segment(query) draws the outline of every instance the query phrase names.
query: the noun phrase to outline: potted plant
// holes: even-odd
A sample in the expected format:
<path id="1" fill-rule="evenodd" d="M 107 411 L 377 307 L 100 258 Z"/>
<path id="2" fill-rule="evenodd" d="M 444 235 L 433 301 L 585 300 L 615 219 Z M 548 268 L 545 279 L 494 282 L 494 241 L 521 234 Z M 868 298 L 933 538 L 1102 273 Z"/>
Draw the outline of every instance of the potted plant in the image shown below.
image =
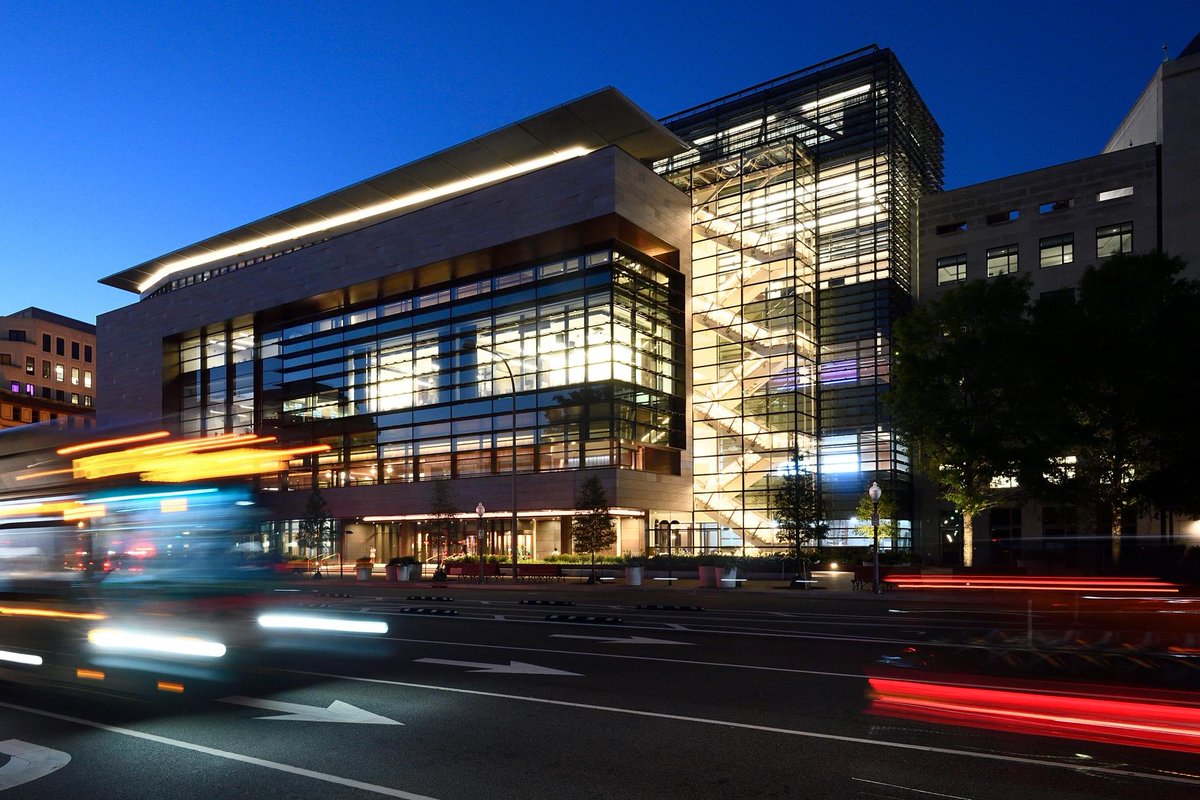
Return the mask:
<path id="1" fill-rule="evenodd" d="M 631 556 L 626 558 L 625 576 L 627 586 L 641 586 L 643 578 L 644 569 L 647 559 L 643 556 Z"/>
<path id="2" fill-rule="evenodd" d="M 716 584 L 717 588 L 724 588 L 726 589 L 737 588 L 739 581 L 737 561 L 731 556 L 725 556 L 720 559 L 721 566 L 717 567 Z"/>
<path id="3" fill-rule="evenodd" d="M 398 558 L 398 580 L 403 581 L 414 581 L 420 579 L 420 562 L 414 555 L 403 556 Z"/>
<path id="4" fill-rule="evenodd" d="M 356 570 L 357 580 L 362 581 L 366 581 L 370 579 L 373 568 L 373 562 L 371 558 L 365 556 L 356 559 Z"/>

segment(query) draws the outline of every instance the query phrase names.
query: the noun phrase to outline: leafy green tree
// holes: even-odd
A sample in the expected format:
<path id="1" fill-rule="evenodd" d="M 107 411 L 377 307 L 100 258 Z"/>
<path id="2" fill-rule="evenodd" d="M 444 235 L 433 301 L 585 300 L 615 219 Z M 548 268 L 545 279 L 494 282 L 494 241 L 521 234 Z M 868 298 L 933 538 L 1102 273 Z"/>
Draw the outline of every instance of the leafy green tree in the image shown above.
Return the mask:
<path id="1" fill-rule="evenodd" d="M 598 477 L 590 476 L 580 487 L 575 500 L 575 509 L 583 513 L 574 516 L 572 524 L 572 533 L 575 552 L 591 552 L 591 574 L 588 583 L 596 583 L 596 551 L 609 548 L 616 542 L 617 534 L 613 526 L 614 518 L 610 512 L 607 495 Z"/>
<path id="2" fill-rule="evenodd" d="M 318 486 L 314 485 L 307 500 L 304 514 L 299 523 L 297 543 L 306 552 L 316 551 L 317 559 L 325 553 L 326 545 L 332 543 L 334 525 L 332 516 Z M 317 572 L 321 572 L 318 565 Z"/>
<path id="3" fill-rule="evenodd" d="M 1200 379 L 1195 370 L 1195 320 L 1200 317 L 1200 283 L 1179 277 L 1185 265 L 1180 259 L 1155 252 L 1147 254 L 1117 254 L 1086 270 L 1078 286 L 1078 301 L 1051 296 L 1035 307 L 1035 328 L 1043 358 L 1039 361 L 1043 391 L 1055 408 L 1046 410 L 1038 448 L 1042 463 L 1035 457 L 1022 481 L 1037 486 L 1041 495 L 1065 498 L 1083 509 L 1091 508 L 1094 524 L 1110 533 L 1110 554 L 1114 563 L 1120 561 L 1122 522 L 1153 507 L 1174 511 L 1195 511 L 1200 504 L 1189 474 L 1193 444 L 1200 439 L 1200 423 L 1192 411 L 1200 401 Z"/>
<path id="4" fill-rule="evenodd" d="M 804 545 L 811 545 L 820 548 L 829 527 L 825 519 L 824 509 L 814 474 L 806 470 L 798 453 L 793 450 L 791 462 L 792 466 L 778 482 L 774 494 L 774 518 L 777 524 L 777 538 L 787 544 L 799 570 L 802 556 L 801 550 Z"/>
<path id="5" fill-rule="evenodd" d="M 891 386 L 885 398 L 898 430 L 914 446 L 917 465 L 940 485 L 943 497 L 953 503 L 963 516 L 963 564 L 973 564 L 973 518 L 999 501 L 998 480 L 1016 475 L 1028 444 L 1027 437 L 1036 408 L 1029 399 L 1034 394 L 1028 292 L 1029 278 L 1005 275 L 956 287 L 897 321 L 894 332 L 895 358 Z"/>
<path id="6" fill-rule="evenodd" d="M 429 513 L 435 520 L 435 530 L 436 554 L 440 570 L 443 559 L 443 542 L 448 540 L 454 519 L 458 512 L 456 501 L 451 490 L 450 481 L 445 479 L 440 479 L 433 483 L 430 499 Z"/>
<path id="7" fill-rule="evenodd" d="M 888 494 L 883 494 L 878 502 L 879 524 L 879 535 L 881 539 L 891 540 L 893 549 L 896 545 L 899 527 L 897 506 L 893 497 Z M 872 539 L 875 531 L 871 521 L 874 510 L 874 506 L 868 494 L 864 493 L 861 498 L 856 508 L 855 515 L 856 520 L 855 529 L 858 534 Z"/>

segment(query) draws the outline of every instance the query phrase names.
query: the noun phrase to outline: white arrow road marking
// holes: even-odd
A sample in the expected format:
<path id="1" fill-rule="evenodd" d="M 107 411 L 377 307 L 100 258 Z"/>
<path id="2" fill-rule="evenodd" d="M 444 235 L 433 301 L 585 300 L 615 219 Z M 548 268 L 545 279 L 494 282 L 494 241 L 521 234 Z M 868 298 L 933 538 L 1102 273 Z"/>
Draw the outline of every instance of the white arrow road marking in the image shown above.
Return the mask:
<path id="1" fill-rule="evenodd" d="M 404 800 L 436 800 L 430 796 L 365 782 L 299 767 L 165 737 L 140 731 L 0 701 L 0 706 L 26 713 L 63 721 L 99 730 L 238 762 L 257 766 L 311 779 L 348 787 L 389 797 L 395 797 Z"/>
<path id="2" fill-rule="evenodd" d="M 590 636 L 584 635 L 552 634 L 550 638 L 566 638 L 590 640 L 606 643 L 637 644 L 656 644 L 677 645 L 694 646 L 694 643 L 671 640 L 666 640 L 640 636 L 620 637 Z"/>
<path id="3" fill-rule="evenodd" d="M 277 716 L 257 717 L 257 719 L 288 721 L 331 722 L 368 724 L 403 725 L 403 723 L 369 712 L 344 702 L 335 700 L 327 708 L 285 702 L 239 696 L 230 696 L 219 699 L 224 702 L 273 711 L 284 712 L 287 716 Z"/>
<path id="4" fill-rule="evenodd" d="M 500 664 L 427 658 L 415 659 L 419 663 L 429 663 L 473 668 L 473 672 L 494 673 L 574 676 L 583 676 L 580 674 L 511 660 L 508 664 Z"/>
<path id="5" fill-rule="evenodd" d="M 58 770 L 70 762 L 71 756 L 67 753 L 15 739 L 0 741 L 0 753 L 10 756 L 10 760 L 0 769 L 0 791 L 41 778 Z"/>

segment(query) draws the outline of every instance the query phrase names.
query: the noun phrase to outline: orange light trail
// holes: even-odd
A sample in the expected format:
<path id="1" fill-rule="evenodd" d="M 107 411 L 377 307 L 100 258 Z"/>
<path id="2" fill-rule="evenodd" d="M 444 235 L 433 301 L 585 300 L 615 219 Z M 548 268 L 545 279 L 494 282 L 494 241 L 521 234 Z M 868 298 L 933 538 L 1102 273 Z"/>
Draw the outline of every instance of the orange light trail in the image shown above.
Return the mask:
<path id="1" fill-rule="evenodd" d="M 106 615 L 100 613 L 63 611 L 54 609 L 42 609 L 0 606 L 0 615 L 75 619 L 86 620 L 106 620 Z"/>
<path id="2" fill-rule="evenodd" d="M 1200 753 L 1200 706 L 1064 695 L 930 683 L 874 677 L 868 679 L 873 692 L 870 712 L 881 715 L 931 722 L 1186 752 Z"/>
<path id="3" fill-rule="evenodd" d="M 137 473 L 143 481 L 177 483 L 223 477 L 280 472 L 285 469 L 287 460 L 301 454 L 323 452 L 331 449 L 327 444 L 276 450 L 248 446 L 274 441 L 275 437 L 265 437 L 252 434 L 224 434 L 219 436 L 162 443 L 113 452 L 80 457 L 73 461 L 73 472 L 76 478 L 93 479 Z"/>
<path id="4" fill-rule="evenodd" d="M 71 474 L 74 470 L 71 468 L 63 468 L 61 469 L 41 471 L 32 473 L 21 474 L 16 477 L 17 481 L 63 474 Z"/>
<path id="5" fill-rule="evenodd" d="M 69 455 L 74 453 L 150 440 L 170 436 L 170 432 L 164 431 L 135 435 L 80 444 L 58 449 L 56 453 L 60 455 Z"/>

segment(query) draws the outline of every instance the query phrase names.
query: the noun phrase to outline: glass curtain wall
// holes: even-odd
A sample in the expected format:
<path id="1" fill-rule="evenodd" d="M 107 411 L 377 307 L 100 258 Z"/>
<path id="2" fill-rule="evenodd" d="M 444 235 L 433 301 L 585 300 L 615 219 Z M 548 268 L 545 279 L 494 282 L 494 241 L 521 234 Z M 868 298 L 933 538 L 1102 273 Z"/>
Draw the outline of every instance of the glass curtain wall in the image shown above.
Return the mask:
<path id="1" fill-rule="evenodd" d="M 719 530 L 708 542 L 759 550 L 774 548 L 772 486 L 793 467 L 815 472 L 830 525 L 829 545 L 863 545 L 853 513 L 871 481 L 876 480 L 901 508 L 901 546 L 911 530 L 911 477 L 907 451 L 895 437 L 881 400 L 889 379 L 891 323 L 909 309 L 917 201 L 921 195 L 941 189 L 941 132 L 891 52 L 870 47 L 667 118 L 663 123 L 694 146 L 683 154 L 656 164 L 656 169 L 692 195 L 695 233 L 693 302 L 695 385 L 693 422 L 696 433 L 695 526 Z M 795 304 L 791 332 L 773 325 L 785 344 L 755 372 L 759 332 L 746 323 L 762 318 L 753 303 L 776 300 L 784 286 Z M 789 196 L 786 205 L 758 198 L 749 165 L 768 152 L 789 160 L 792 174 L 777 191 Z M 747 231 L 758 239 L 765 209 L 772 208 L 768 228 L 790 238 L 785 258 L 763 258 L 744 240 Z M 760 263 L 780 267 L 777 287 L 759 285 Z M 802 463 L 792 465 L 791 449 L 797 450 Z M 790 418 L 773 410 L 791 408 Z"/>
<path id="2" fill-rule="evenodd" d="M 329 452 L 292 462 L 284 488 L 350 486 L 505 473 L 511 471 L 514 445 L 519 473 L 608 466 L 678 475 L 684 439 L 682 275 L 650 258 L 619 245 L 403 296 L 353 311 L 332 313 L 257 333 L 251 325 L 217 324 L 182 338 L 178 344 L 181 419 L 186 433 L 213 434 L 248 427 L 284 440 L 327 443 Z"/>
<path id="3" fill-rule="evenodd" d="M 670 179 L 693 198 L 692 320 L 693 324 L 693 434 L 694 508 L 701 516 L 689 541 L 701 549 L 734 548 L 770 548 L 778 546 L 772 512 L 773 479 L 793 468 L 797 457 L 813 462 L 816 440 L 814 383 L 816 363 L 815 320 L 815 230 L 812 211 L 814 187 L 811 159 L 791 136 L 761 148 L 731 148 L 732 154 L 672 171 Z"/>

